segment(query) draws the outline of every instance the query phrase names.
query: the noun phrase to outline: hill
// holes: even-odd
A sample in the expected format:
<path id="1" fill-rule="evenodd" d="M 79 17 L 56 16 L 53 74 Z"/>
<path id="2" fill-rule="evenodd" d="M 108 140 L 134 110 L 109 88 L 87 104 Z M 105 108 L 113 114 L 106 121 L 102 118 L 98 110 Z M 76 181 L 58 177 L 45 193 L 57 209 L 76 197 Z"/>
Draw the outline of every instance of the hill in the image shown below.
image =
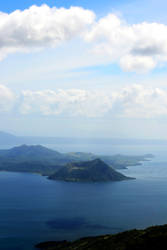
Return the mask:
<path id="1" fill-rule="evenodd" d="M 30 146 L 26 145 L 22 145 L 20 146 L 11 148 L 11 149 L 0 150 L 0 170 L 20 172 L 26 172 L 39 173 L 43 175 L 47 175 L 49 176 L 55 174 L 56 171 L 62 168 L 61 172 L 70 167 L 74 166 L 74 162 L 78 162 L 87 160 L 86 166 L 90 165 L 89 169 L 85 167 L 84 172 L 82 171 L 85 175 L 90 175 L 91 180 L 91 172 L 96 171 L 98 175 L 99 171 L 98 167 L 101 163 L 102 168 L 102 162 L 95 160 L 97 156 L 90 153 L 85 153 L 79 152 L 77 153 L 63 154 L 51 149 L 49 149 L 40 145 L 34 145 Z M 78 165 L 78 172 L 80 163 L 75 163 L 75 170 Z M 95 161 L 97 165 L 91 165 L 90 164 L 90 160 L 95 163 Z M 114 164 L 114 161 L 112 161 L 112 165 L 116 168 L 118 164 Z M 111 171 L 109 172 L 104 169 L 106 172 L 104 173 L 111 175 Z M 107 178 L 103 175 L 104 180 Z M 107 165 L 103 161 L 103 164 Z M 121 175 L 119 173 L 120 177 L 121 179 Z M 71 172 L 74 174 L 74 171 Z M 66 167 L 65 165 L 68 163 Z M 119 179 L 118 174 L 117 177 Z M 53 176 L 50 178 L 54 178 Z M 99 164 L 98 166 L 97 161 Z M 81 165 L 80 168 L 81 171 Z M 98 177 L 97 180 L 98 182 Z M 113 174 L 114 177 L 114 173 Z"/>
<path id="2" fill-rule="evenodd" d="M 115 181 L 119 181 L 124 180 L 131 179 L 119 173 L 110 167 L 100 159 L 95 159 L 95 160 L 83 162 L 78 162 L 69 163 L 65 166 L 60 169 L 55 173 L 49 177 L 49 179 L 56 180 L 60 180 L 72 182 L 96 182 Z"/>
<path id="3" fill-rule="evenodd" d="M 151 155 L 137 156 L 125 156 L 121 155 L 105 156 L 102 155 L 100 156 L 89 153 L 77 152 L 64 154 L 54 150 L 44 147 L 40 145 L 22 145 L 8 149 L 0 150 L 0 170 L 11 171 L 22 172 L 26 172 L 39 173 L 43 175 L 51 175 L 55 173 L 55 171 L 66 165 L 68 163 L 86 161 L 90 161 L 99 158 L 107 164 L 114 169 L 118 169 L 125 168 L 128 166 L 141 164 L 140 161 L 148 160 L 147 156 L 151 157 Z"/>
<path id="4" fill-rule="evenodd" d="M 20 146 L 9 149 L 4 150 L 0 150 L 0 170 L 12 171 L 21 172 L 26 172 L 39 173 L 43 175 L 48 175 L 52 174 L 63 165 L 70 161 L 70 157 L 68 157 L 65 155 L 53 150 L 44 147 L 39 145 L 33 146 L 22 145 Z"/>
<path id="5" fill-rule="evenodd" d="M 20 146 L 11 148 L 11 149 L 4 150 L 0 150 L 0 156 L 14 158 L 18 158 L 18 157 L 22 159 L 27 159 L 28 157 L 32 159 L 36 159 L 41 158 L 39 159 L 50 158 L 48 159 L 56 157 L 57 158 L 61 158 L 61 153 L 58 152 L 47 148 L 40 145 L 34 145 L 30 146 L 26 145 L 22 145 Z"/>
<path id="6" fill-rule="evenodd" d="M 132 230 L 121 233 L 114 235 L 108 235 L 93 237 L 89 237 L 80 239 L 73 242 L 69 242 L 65 241 L 61 242 L 47 242 L 36 245 L 36 248 L 43 250 L 75 250 L 82 250 L 86 249 L 93 250 L 158 250 L 163 250 L 167 249 L 167 225 L 162 225 L 164 226 L 156 226 L 148 228 L 144 230 Z"/>

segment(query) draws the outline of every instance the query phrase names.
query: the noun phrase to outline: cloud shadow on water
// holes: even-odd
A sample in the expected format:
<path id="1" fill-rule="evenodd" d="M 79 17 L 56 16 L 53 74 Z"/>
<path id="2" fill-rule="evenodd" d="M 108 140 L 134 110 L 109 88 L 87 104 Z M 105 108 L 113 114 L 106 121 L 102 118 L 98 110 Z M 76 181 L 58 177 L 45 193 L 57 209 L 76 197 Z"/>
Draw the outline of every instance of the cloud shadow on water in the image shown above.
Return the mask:
<path id="1" fill-rule="evenodd" d="M 106 230 L 104 229 L 111 230 L 122 231 L 122 229 L 120 228 L 113 228 L 111 227 L 98 224 L 92 224 L 88 222 L 85 218 L 75 217 L 77 218 L 60 218 L 51 220 L 46 222 L 47 226 L 51 228 L 51 229 L 68 230 L 72 230 L 87 229 L 91 229 Z"/>

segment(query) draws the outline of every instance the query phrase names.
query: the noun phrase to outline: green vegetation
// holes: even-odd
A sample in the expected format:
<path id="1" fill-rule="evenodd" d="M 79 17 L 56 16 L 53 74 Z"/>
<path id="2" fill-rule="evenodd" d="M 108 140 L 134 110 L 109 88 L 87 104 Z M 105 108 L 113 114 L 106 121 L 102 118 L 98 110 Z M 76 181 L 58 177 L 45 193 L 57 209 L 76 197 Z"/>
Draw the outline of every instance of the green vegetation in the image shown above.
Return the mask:
<path id="1" fill-rule="evenodd" d="M 69 242 L 65 241 L 61 242 L 47 242 L 36 245 L 36 248 L 43 250 L 79 250 L 87 250 L 85 249 L 94 250 L 158 250 L 163 250 L 167 249 L 167 225 L 162 225 L 164 226 L 157 226 L 148 228 L 144 230 L 134 230 L 128 231 L 114 235 L 108 235 L 93 237 L 89 237 L 80 239 L 73 242 Z"/>
<path id="2" fill-rule="evenodd" d="M 75 163 L 69 163 L 65 166 L 60 169 L 54 174 L 49 177 L 49 179 L 76 182 L 96 182 L 115 181 L 119 181 L 128 179 L 132 179 L 127 177 L 126 177 L 120 173 L 110 167 L 100 159 L 95 159 L 95 160 L 83 162 Z"/>
<path id="3" fill-rule="evenodd" d="M 5 150 L 0 150 L 0 170 L 11 171 L 22 172 L 26 172 L 39 173 L 43 175 L 49 175 L 53 173 L 63 165 L 69 162 L 69 158 L 58 152 L 50 149 L 48 149 L 39 145 L 35 146 L 31 146 L 23 145 L 22 146 L 11 148 L 13 149 Z"/>
<path id="4" fill-rule="evenodd" d="M 28 172 L 37 173 L 48 176 L 53 175 L 57 171 L 68 163 L 86 161 L 91 161 L 99 158 L 107 164 L 114 169 L 124 168 L 128 166 L 133 165 L 139 164 L 139 162 L 145 160 L 149 157 L 153 157 L 151 155 L 137 156 L 124 156 L 120 155 L 110 156 L 100 156 L 89 153 L 84 153 L 80 152 L 63 154 L 53 150 L 47 148 L 40 145 L 32 146 L 24 145 L 5 150 L 0 150 L 0 171 Z"/>

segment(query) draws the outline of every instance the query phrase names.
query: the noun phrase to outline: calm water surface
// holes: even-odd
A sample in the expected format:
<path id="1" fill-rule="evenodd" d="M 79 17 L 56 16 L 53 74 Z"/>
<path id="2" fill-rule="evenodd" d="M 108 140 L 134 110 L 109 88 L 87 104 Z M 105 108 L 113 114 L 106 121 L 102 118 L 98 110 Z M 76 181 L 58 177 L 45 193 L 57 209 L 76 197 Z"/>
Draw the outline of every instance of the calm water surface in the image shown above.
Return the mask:
<path id="1" fill-rule="evenodd" d="M 157 224 L 163 224 L 167 223 L 167 156 L 164 148 L 159 148 L 155 151 L 151 148 L 144 149 L 140 146 L 138 149 L 138 154 L 143 153 L 154 153 L 158 152 L 154 160 L 150 162 L 146 162 L 141 166 L 131 167 L 121 172 L 129 176 L 135 177 L 138 179 L 128 181 L 94 184 L 68 183 L 49 180 L 45 177 L 33 174 L 15 173 L 0 172 L 0 249 L 7 250 L 17 249 L 18 250 L 31 250 L 33 245 L 41 241 L 54 240 L 62 240 L 67 239 L 71 240 L 90 235 L 95 235 L 118 232 L 133 228 L 141 228 Z M 123 151 L 116 152 L 137 154 L 137 151 L 130 152 L 126 147 Z M 145 152 L 141 152 L 140 149 L 145 150 Z M 109 153 L 104 150 L 102 153 Z"/>

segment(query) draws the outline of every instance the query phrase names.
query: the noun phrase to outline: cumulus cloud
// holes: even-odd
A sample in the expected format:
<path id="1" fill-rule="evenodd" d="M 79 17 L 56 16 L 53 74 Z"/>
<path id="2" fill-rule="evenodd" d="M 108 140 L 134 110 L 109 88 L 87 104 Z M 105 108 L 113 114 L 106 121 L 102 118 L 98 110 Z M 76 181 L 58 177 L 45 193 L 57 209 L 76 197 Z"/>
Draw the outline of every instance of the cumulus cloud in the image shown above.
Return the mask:
<path id="1" fill-rule="evenodd" d="M 106 116 L 111 118 L 120 117 L 143 118 L 147 118 L 163 116 L 167 116 L 167 91 L 157 88 L 146 88 L 141 85 L 134 85 L 132 86 L 126 87 L 118 91 L 109 92 L 93 91 L 89 91 L 77 89 L 63 90 L 59 90 L 55 91 L 51 90 L 35 91 L 24 91 L 22 94 L 22 102 L 20 106 L 20 112 L 25 115 L 32 114 L 52 115 L 76 117 L 76 116 L 89 117 L 102 117 Z"/>
<path id="2" fill-rule="evenodd" d="M 88 42 L 94 43 L 94 52 L 104 54 L 110 56 L 111 61 L 119 63 L 123 70 L 128 71 L 145 72 L 152 69 L 160 62 L 167 62 L 167 26 L 163 24 L 157 23 L 152 23 L 142 22 L 144 23 L 130 25 L 112 13 L 107 16 L 102 18 L 93 25 L 91 30 L 89 30 L 85 36 L 85 40 Z"/>
<path id="3" fill-rule="evenodd" d="M 3 85 L 0 85 L 0 112 L 10 112 L 14 108 L 15 112 L 24 115 L 30 115 L 34 114 L 36 115 L 65 117 L 86 117 L 91 118 L 100 117 L 117 118 L 115 117 L 130 118 L 148 118 L 167 117 L 167 90 L 156 88 L 146 87 L 142 85 L 132 85 L 116 91 L 95 91 L 80 89 L 69 89 L 65 90 L 61 89 L 57 90 L 43 90 L 37 91 L 25 90 L 16 96 L 10 89 Z"/>
<path id="4" fill-rule="evenodd" d="M 61 90 L 55 91 L 51 90 L 37 91 L 36 92 L 30 91 L 23 91 L 22 96 L 23 94 L 23 102 L 21 106 L 20 110 L 22 114 L 36 113 L 40 113 L 44 115 L 58 115 L 75 116 L 96 117 L 103 116 L 108 110 L 112 106 L 112 102 L 109 96 L 105 95 L 105 94 L 94 91 L 89 91 L 77 89 L 72 89 L 68 90 Z"/>
<path id="5" fill-rule="evenodd" d="M 154 118 L 167 115 L 167 91 L 157 88 L 145 88 L 144 86 L 140 85 L 132 85 L 134 86 L 127 87 L 123 89 L 120 93 L 117 92 L 115 100 L 115 105 L 120 108 L 119 109 L 120 111 L 118 115 L 122 117 L 141 118 Z"/>
<path id="6" fill-rule="evenodd" d="M 92 48 L 95 53 L 99 53 L 107 56 L 111 62 L 119 64 L 124 71 L 134 71 L 142 73 L 151 70 L 160 63 L 167 62 L 167 25 L 159 23 L 152 23 L 144 22 L 136 24 L 129 24 L 124 20 L 114 14 L 110 14 L 97 20 L 94 12 L 80 7 L 62 8 L 50 7 L 45 4 L 39 7 L 34 5 L 23 11 L 17 10 L 9 14 L 8 13 L 0 12 L 0 61 L 10 53 L 18 52 L 32 52 L 30 51 L 51 47 L 55 47 L 65 41 L 73 39 L 79 36 L 85 41 L 92 44 Z"/>
<path id="7" fill-rule="evenodd" d="M 14 94 L 10 89 L 3 85 L 0 85 L 0 112 L 7 112 L 11 110 L 15 102 L 16 97 L 15 96 Z"/>
<path id="8" fill-rule="evenodd" d="M 84 31 L 87 25 L 90 25 L 94 20 L 95 16 L 93 12 L 79 7 L 72 7 L 68 9 L 55 7 L 51 8 L 47 5 L 43 5 L 39 7 L 34 5 L 27 9 L 23 11 L 17 10 L 9 14 L 0 12 L 0 59 L 2 59 L 9 53 L 13 53 L 19 51 L 30 51 L 33 49 L 37 49 L 47 47 L 55 47 L 60 43 L 64 41 L 69 40 L 75 37 Z"/>

